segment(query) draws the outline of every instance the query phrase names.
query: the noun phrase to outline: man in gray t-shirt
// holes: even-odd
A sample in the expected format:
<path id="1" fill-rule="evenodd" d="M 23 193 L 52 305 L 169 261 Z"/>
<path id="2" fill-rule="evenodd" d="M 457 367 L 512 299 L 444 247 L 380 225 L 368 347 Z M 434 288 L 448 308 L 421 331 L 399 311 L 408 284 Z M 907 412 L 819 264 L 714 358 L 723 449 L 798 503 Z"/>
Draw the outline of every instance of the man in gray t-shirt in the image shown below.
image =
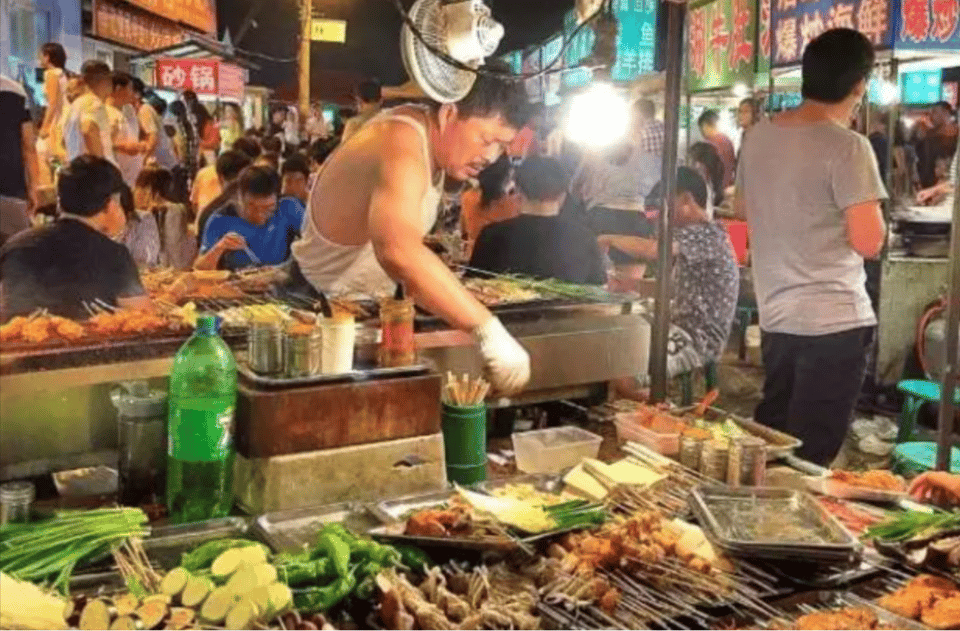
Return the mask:
<path id="1" fill-rule="evenodd" d="M 871 147 L 866 137 L 849 130 L 849 123 L 864 93 L 874 59 L 873 47 L 863 35 L 846 28 L 828 31 L 809 44 L 803 58 L 803 104 L 755 127 L 742 153 L 737 180 L 737 209 L 749 222 L 753 273 L 759 309 L 766 377 L 764 399 L 756 411 L 757 421 L 792 434 L 805 441 L 799 455 L 824 466 L 832 462 L 843 442 L 863 380 L 866 351 L 877 322 L 865 285 L 864 258 L 875 258 L 882 249 L 886 233 L 879 202 L 887 197 Z"/>

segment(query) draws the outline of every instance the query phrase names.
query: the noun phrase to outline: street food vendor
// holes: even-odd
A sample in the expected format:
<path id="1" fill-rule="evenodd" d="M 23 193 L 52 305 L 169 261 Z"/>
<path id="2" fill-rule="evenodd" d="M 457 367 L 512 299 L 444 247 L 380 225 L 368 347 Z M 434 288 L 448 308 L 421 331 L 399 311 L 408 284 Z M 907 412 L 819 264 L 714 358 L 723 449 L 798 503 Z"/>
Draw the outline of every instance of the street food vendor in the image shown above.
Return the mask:
<path id="1" fill-rule="evenodd" d="M 492 313 L 470 294 L 444 263 L 422 241 L 436 221 L 446 175 L 460 182 L 474 177 L 499 157 L 525 123 L 529 107 L 523 84 L 480 74 L 470 92 L 460 103 L 428 106 L 407 105 L 379 113 L 334 152 L 319 171 L 310 198 L 302 238 L 292 246 L 295 262 L 291 274 L 296 282 L 300 274 L 314 289 L 330 293 L 358 293 L 376 296 L 392 294 L 399 282 L 417 303 L 455 328 L 475 335 L 494 386 L 502 392 L 520 391 L 529 378 L 529 356 Z"/>
<path id="2" fill-rule="evenodd" d="M 104 158 L 86 155 L 75 159 L 58 174 L 58 190 L 60 211 L 57 221 L 49 225 L 21 232 L 5 244 L 0 253 L 0 310 L 4 317 L 29 314 L 39 309 L 47 309 L 51 314 L 74 319 L 85 317 L 84 302 L 91 304 L 100 301 L 112 306 L 144 308 L 151 304 L 141 283 L 136 265 L 128 249 L 115 241 L 123 235 L 126 221 L 118 199 L 124 184 L 119 169 Z"/>

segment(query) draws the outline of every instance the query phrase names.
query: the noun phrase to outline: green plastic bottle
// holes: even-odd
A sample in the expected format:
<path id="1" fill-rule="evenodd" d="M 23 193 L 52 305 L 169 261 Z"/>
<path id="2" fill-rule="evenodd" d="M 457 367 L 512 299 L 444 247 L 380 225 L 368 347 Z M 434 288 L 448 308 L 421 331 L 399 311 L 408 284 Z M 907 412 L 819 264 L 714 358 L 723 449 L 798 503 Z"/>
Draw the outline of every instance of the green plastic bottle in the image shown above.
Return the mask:
<path id="1" fill-rule="evenodd" d="M 232 474 L 234 457 L 233 435 L 237 387 L 237 374 L 235 360 L 231 350 L 219 336 L 217 319 L 213 316 L 199 316 L 193 336 L 176 353 L 170 379 L 168 429 L 168 464 L 166 501 L 170 519 L 176 524 L 223 517 L 229 513 L 233 502 Z"/>

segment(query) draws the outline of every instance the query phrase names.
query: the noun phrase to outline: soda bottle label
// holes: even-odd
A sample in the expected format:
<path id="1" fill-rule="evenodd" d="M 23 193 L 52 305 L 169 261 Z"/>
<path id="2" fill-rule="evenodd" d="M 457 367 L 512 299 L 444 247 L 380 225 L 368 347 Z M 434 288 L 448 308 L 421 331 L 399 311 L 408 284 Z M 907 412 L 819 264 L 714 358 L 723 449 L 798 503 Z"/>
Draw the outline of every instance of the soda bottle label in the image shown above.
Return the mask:
<path id="1" fill-rule="evenodd" d="M 213 410 L 182 408 L 178 409 L 171 415 L 169 423 L 169 455 L 178 460 L 189 462 L 206 462 L 223 460 L 229 456 L 232 450 L 234 408 L 230 407 L 219 411 Z"/>

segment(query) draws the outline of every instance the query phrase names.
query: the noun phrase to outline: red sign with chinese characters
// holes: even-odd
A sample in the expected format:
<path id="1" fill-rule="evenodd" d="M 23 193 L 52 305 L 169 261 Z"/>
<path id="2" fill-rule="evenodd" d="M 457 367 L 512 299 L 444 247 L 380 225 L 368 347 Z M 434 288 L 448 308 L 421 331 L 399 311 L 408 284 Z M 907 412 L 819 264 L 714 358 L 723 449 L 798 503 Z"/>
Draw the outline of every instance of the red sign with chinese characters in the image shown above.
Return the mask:
<path id="1" fill-rule="evenodd" d="M 732 86 L 737 83 L 752 84 L 756 66 L 757 0 L 715 0 L 691 10 L 689 17 L 689 89 L 695 92 Z"/>
<path id="2" fill-rule="evenodd" d="M 155 73 L 156 85 L 161 88 L 177 91 L 191 90 L 199 95 L 242 99 L 244 91 L 244 71 L 239 67 L 212 59 L 159 59 L 156 63 Z"/>

